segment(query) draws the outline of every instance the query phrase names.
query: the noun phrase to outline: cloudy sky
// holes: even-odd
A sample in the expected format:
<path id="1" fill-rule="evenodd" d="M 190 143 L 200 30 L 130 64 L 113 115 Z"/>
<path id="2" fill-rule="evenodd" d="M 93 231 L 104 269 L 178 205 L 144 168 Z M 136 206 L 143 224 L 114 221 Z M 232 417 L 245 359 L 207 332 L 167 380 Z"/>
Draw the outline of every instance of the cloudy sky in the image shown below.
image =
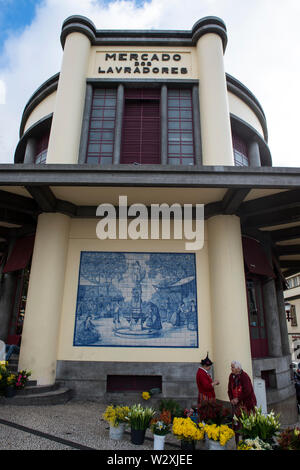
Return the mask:
<path id="1" fill-rule="evenodd" d="M 21 116 L 28 99 L 43 82 L 60 70 L 62 51 L 60 43 L 60 34 L 62 23 L 68 16 L 75 14 L 85 15 L 93 21 L 97 29 L 177 29 L 190 30 L 196 21 L 202 17 L 211 15 L 221 17 L 226 25 L 228 33 L 228 43 L 225 55 L 225 70 L 248 87 L 261 103 L 266 115 L 269 134 L 269 145 L 273 160 L 273 166 L 300 166 L 298 137 L 300 121 L 299 115 L 300 103 L 300 40 L 298 35 L 300 8 L 300 0 L 115 0 L 0 0 L 0 163 L 12 163 L 17 142 Z"/>

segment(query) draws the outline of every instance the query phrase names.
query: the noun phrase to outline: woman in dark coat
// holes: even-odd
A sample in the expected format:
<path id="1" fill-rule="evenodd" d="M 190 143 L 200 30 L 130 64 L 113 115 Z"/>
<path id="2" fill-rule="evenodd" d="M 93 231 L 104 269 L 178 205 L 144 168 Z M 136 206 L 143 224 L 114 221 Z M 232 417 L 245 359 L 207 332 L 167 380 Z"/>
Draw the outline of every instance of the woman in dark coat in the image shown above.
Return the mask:
<path id="1" fill-rule="evenodd" d="M 254 410 L 257 403 L 252 384 L 250 378 L 246 372 L 242 370 L 242 367 L 240 363 L 236 361 L 232 361 L 231 366 L 231 373 L 229 377 L 228 386 L 228 394 L 232 407 L 233 415 L 239 416 L 242 409 L 249 413 Z M 236 445 L 238 445 L 239 439 L 239 433 L 240 423 L 235 423 L 233 427 L 235 434 L 235 439 Z"/>
<path id="2" fill-rule="evenodd" d="M 241 408 L 245 409 L 249 412 L 253 410 L 257 403 L 252 384 L 250 378 L 246 372 L 242 370 L 242 367 L 240 363 L 234 360 L 231 364 L 231 373 L 229 377 L 228 388 L 228 394 L 230 401 L 234 408 L 235 414 L 237 414 Z"/>

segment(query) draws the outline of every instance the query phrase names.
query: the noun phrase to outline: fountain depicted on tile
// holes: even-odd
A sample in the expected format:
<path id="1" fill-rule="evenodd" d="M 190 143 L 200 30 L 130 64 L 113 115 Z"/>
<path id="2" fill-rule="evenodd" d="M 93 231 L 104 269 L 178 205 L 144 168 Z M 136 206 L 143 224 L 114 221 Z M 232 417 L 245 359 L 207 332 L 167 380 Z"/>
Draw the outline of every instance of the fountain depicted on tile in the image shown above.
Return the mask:
<path id="1" fill-rule="evenodd" d="M 74 346 L 114 347 L 145 347 L 194 348 L 198 347 L 198 323 L 195 254 L 191 253 L 149 253 L 107 252 L 81 252 L 78 286 L 74 336 Z"/>

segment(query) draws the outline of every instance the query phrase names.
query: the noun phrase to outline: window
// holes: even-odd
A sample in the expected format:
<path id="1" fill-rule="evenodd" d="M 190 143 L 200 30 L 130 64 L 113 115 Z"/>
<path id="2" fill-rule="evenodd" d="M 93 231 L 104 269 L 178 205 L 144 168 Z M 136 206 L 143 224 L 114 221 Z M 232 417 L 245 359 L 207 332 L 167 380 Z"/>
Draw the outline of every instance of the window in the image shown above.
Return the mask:
<path id="1" fill-rule="evenodd" d="M 48 132 L 42 136 L 37 140 L 36 145 L 36 150 L 34 160 L 36 165 L 37 164 L 45 164 L 46 162 L 48 145 L 49 143 L 49 132 Z"/>
<path id="2" fill-rule="evenodd" d="M 147 89 L 125 89 L 125 96 L 122 140 L 121 163 L 156 164 L 160 164 L 160 89 L 155 89 L 149 88 Z"/>
<path id="3" fill-rule="evenodd" d="M 112 164 L 113 158 L 114 136 L 116 108 L 116 89 L 110 88 L 112 89 L 95 89 L 93 95 L 92 106 L 90 120 L 86 162 L 93 164 Z"/>
<path id="4" fill-rule="evenodd" d="M 233 134 L 232 139 L 233 143 L 234 161 L 236 166 L 249 166 L 249 162 L 248 158 L 247 149 L 246 143 L 239 137 Z"/>
<path id="5" fill-rule="evenodd" d="M 169 89 L 168 92 L 168 163 L 174 165 L 178 165 L 182 164 L 187 165 L 194 165 L 193 127 L 192 110 L 192 101 L 191 90 L 187 89 Z"/>
<path id="6" fill-rule="evenodd" d="M 268 355 L 268 349 L 265 324 L 264 313 L 263 297 L 261 285 L 261 281 L 258 279 L 247 279 L 247 289 L 248 311 L 249 320 L 250 336 L 250 340 L 252 357 L 264 357 Z"/>
<path id="7" fill-rule="evenodd" d="M 127 375 L 107 375 L 107 392 L 135 392 L 139 391 L 139 392 L 155 388 L 162 390 L 162 376 L 149 376 Z"/>
<path id="8" fill-rule="evenodd" d="M 297 325 L 297 321 L 296 306 L 295 305 L 291 305 L 290 312 L 291 322 L 291 326 L 294 327 L 299 325 Z"/>
<path id="9" fill-rule="evenodd" d="M 166 85 L 152 84 L 148 87 L 133 87 L 121 84 L 114 88 L 94 88 L 91 107 L 89 114 L 89 129 L 85 134 L 83 148 L 86 148 L 86 154 L 81 160 L 91 164 L 152 164 L 191 165 L 195 164 L 195 153 L 199 154 L 199 150 L 195 151 L 194 134 L 198 135 L 197 145 L 201 135 L 194 128 L 197 122 L 198 104 L 197 93 L 192 92 L 192 87 L 175 88 L 175 86 L 167 87 Z M 197 103 L 193 110 L 193 102 Z M 200 149 L 200 143 L 196 149 Z M 122 93 L 118 92 L 122 89 Z"/>

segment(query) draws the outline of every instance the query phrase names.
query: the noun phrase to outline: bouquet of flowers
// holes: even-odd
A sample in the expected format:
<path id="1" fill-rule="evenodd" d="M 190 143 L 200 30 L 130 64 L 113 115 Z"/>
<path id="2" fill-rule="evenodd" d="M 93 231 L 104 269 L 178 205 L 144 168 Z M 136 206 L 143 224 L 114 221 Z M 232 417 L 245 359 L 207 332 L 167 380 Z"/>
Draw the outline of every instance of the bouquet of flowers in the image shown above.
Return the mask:
<path id="1" fill-rule="evenodd" d="M 143 407 L 139 404 L 130 407 L 128 413 L 126 420 L 130 423 L 132 429 L 147 429 L 149 425 L 151 420 L 154 416 L 156 411 L 152 408 L 145 408 Z"/>
<path id="2" fill-rule="evenodd" d="M 273 450 L 273 449 L 271 445 L 263 441 L 258 437 L 254 438 L 256 439 L 246 439 L 242 441 L 238 444 L 237 450 Z"/>
<path id="3" fill-rule="evenodd" d="M 226 425 L 220 424 L 222 425 L 218 425 L 214 423 L 215 424 L 207 424 L 204 426 L 204 430 L 208 438 L 219 442 L 223 447 L 235 434 L 235 433 L 231 428 Z"/>
<path id="4" fill-rule="evenodd" d="M 31 375 L 31 371 L 30 371 L 23 370 L 19 371 L 15 377 L 15 384 L 16 389 L 24 389 L 28 381 L 28 379 Z"/>
<path id="5" fill-rule="evenodd" d="M 229 419 L 230 411 L 222 405 L 213 401 L 204 401 L 197 409 L 199 420 L 204 422 L 207 424 L 215 424 L 219 426 L 226 423 Z"/>
<path id="6" fill-rule="evenodd" d="M 278 445 L 280 450 L 300 450 L 300 430 L 299 426 L 294 428 L 288 428 L 281 432 L 278 438 Z"/>
<path id="7" fill-rule="evenodd" d="M 104 420 L 108 422 L 111 426 L 116 427 L 121 423 L 123 423 L 127 421 L 129 411 L 129 407 L 125 406 L 117 406 L 109 405 L 106 409 L 103 415 Z"/>
<path id="8" fill-rule="evenodd" d="M 172 430 L 173 434 L 180 440 L 191 441 L 200 440 L 204 439 L 204 425 L 201 423 L 196 424 L 196 423 L 192 421 L 190 417 L 185 418 L 175 417 L 173 421 L 173 425 Z"/>
<path id="9" fill-rule="evenodd" d="M 280 428 L 279 415 L 275 415 L 273 411 L 266 415 L 263 414 L 261 408 L 255 407 L 254 412 L 247 413 L 246 411 L 242 410 L 240 416 L 234 416 L 234 421 L 239 423 L 240 427 L 239 432 L 243 437 L 243 439 L 254 439 L 257 437 L 261 439 L 262 441 L 271 443 L 276 435 Z"/>
<path id="10" fill-rule="evenodd" d="M 150 423 L 150 428 L 153 434 L 164 436 L 171 432 L 171 415 L 170 411 L 169 411 L 164 410 L 158 417 L 152 419 Z"/>

